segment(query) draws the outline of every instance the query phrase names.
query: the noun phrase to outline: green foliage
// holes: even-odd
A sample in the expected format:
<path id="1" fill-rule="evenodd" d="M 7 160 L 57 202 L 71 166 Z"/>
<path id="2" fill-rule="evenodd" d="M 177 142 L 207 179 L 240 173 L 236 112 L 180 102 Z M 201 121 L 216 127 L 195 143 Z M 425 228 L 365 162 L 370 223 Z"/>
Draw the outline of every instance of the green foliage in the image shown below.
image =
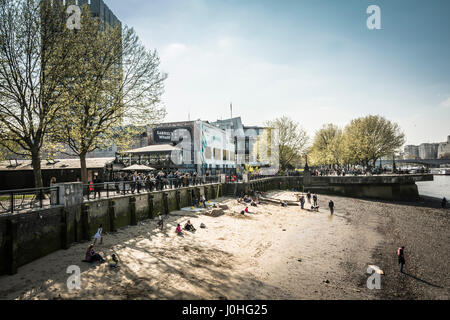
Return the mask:
<path id="1" fill-rule="evenodd" d="M 327 124 L 322 127 L 315 135 L 314 141 L 309 153 L 310 159 L 312 165 L 339 165 L 343 160 L 343 134 L 342 130 L 338 127 L 332 124 Z"/>
<path id="2" fill-rule="evenodd" d="M 345 164 L 370 166 L 375 164 L 377 160 L 384 156 L 390 155 L 397 151 L 405 142 L 405 138 L 398 125 L 380 116 L 371 116 L 355 119 L 342 130 L 332 124 L 328 124 L 316 133 L 313 145 L 310 150 L 311 162 L 314 165 L 338 165 Z"/>
<path id="3" fill-rule="evenodd" d="M 279 146 L 278 155 L 281 170 L 283 171 L 294 168 L 300 163 L 306 149 L 309 138 L 305 130 L 301 126 L 300 124 L 285 116 L 274 120 L 266 122 L 265 126 L 279 130 L 275 143 Z"/>

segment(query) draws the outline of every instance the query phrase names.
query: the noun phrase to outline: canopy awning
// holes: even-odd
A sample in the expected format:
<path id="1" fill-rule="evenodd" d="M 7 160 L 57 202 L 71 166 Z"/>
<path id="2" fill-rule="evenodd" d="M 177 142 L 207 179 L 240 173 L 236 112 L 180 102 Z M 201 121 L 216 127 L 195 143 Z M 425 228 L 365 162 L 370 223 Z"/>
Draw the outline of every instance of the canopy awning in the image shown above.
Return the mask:
<path id="1" fill-rule="evenodd" d="M 143 165 L 139 165 L 137 164 L 129 167 L 127 167 L 121 170 L 122 171 L 153 171 L 157 169 Z"/>
<path id="2" fill-rule="evenodd" d="M 119 153 L 124 154 L 135 154 L 142 155 L 147 154 L 164 153 L 168 153 L 174 151 L 181 151 L 181 149 L 170 144 L 162 144 L 160 145 L 151 145 L 146 147 L 125 151 Z"/>

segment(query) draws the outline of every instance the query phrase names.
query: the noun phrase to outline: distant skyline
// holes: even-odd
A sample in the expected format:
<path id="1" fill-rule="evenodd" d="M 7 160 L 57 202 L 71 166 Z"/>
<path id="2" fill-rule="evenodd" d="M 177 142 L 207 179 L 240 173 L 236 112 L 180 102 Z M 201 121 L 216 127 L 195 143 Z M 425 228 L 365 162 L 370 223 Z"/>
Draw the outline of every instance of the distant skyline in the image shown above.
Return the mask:
<path id="1" fill-rule="evenodd" d="M 126 0 L 104 0 L 121 22 L 134 28 L 147 48 L 156 49 L 160 53 L 162 70 L 169 74 L 163 99 L 168 113 L 165 121 L 179 121 L 198 119 L 213 121 L 230 117 L 230 103 L 233 102 L 233 114 L 241 117 L 246 125 L 262 125 L 265 121 L 286 115 L 301 123 L 311 137 L 323 124 L 332 123 L 343 126 L 354 118 L 374 114 L 378 114 L 398 123 L 406 134 L 408 144 L 444 142 L 450 134 L 450 13 L 450 1 L 442 0 L 419 1 L 413 0 L 380 1 L 354 0 L 339 1 L 311 0 L 282 1 L 252 0 Z M 378 5 L 381 9 L 381 30 L 369 30 L 366 26 L 368 5 Z"/>

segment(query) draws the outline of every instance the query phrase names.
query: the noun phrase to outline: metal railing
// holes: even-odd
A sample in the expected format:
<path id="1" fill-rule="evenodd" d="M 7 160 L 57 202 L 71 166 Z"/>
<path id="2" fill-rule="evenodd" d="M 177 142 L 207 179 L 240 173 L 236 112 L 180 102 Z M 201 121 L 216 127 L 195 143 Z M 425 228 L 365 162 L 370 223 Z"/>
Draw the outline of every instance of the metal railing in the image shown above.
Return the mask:
<path id="1" fill-rule="evenodd" d="M 176 178 L 151 179 L 132 181 L 117 181 L 95 184 L 91 183 L 83 186 L 84 199 L 88 200 L 117 197 L 129 194 L 138 194 L 148 192 L 171 190 L 187 187 L 199 186 L 221 182 L 221 176 L 202 176 L 204 177 Z"/>
<path id="2" fill-rule="evenodd" d="M 0 191 L 0 214 L 11 214 L 40 209 L 48 208 L 59 205 L 59 188 L 55 187 L 48 188 L 42 188 L 28 189 L 14 190 Z"/>

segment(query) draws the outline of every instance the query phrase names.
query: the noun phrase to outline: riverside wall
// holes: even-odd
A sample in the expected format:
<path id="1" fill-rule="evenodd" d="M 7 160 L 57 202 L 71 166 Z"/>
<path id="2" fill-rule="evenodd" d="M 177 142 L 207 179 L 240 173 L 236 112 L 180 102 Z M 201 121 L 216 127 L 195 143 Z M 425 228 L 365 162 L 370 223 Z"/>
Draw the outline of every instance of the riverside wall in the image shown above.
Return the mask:
<path id="1" fill-rule="evenodd" d="M 82 187 L 78 184 L 61 184 L 62 205 L 47 209 L 25 213 L 4 215 L 0 217 L 0 275 L 12 275 L 17 273 L 20 267 L 56 251 L 69 249 L 71 244 L 90 241 L 101 223 L 105 232 L 114 232 L 123 227 L 137 224 L 141 221 L 154 218 L 192 205 L 194 200 L 205 194 L 207 201 L 223 196 L 238 196 L 252 191 L 289 190 L 335 194 L 351 197 L 362 197 L 389 200 L 414 200 L 419 197 L 415 181 L 429 181 L 433 179 L 432 175 L 393 177 L 313 177 L 307 175 L 291 177 L 272 177 L 241 183 L 212 184 L 171 190 L 137 194 L 83 202 L 80 194 Z"/>

